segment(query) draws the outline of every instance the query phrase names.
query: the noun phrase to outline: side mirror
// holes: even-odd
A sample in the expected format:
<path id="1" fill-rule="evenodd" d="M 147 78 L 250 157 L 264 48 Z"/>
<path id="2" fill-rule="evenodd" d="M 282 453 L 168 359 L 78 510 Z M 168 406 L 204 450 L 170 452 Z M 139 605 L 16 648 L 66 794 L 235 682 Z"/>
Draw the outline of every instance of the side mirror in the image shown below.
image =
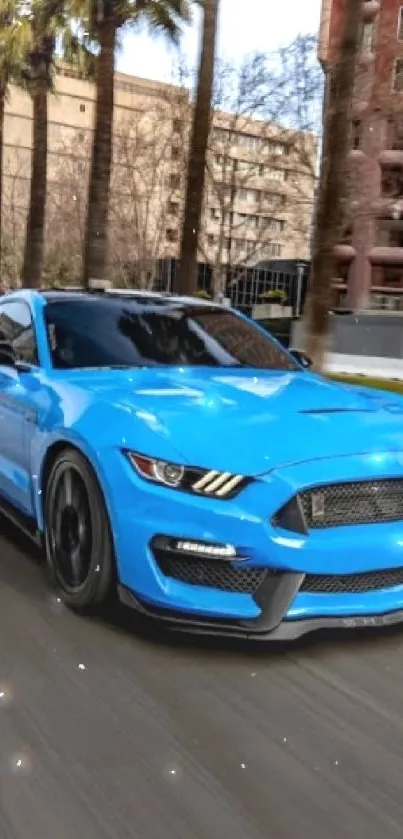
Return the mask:
<path id="1" fill-rule="evenodd" d="M 292 356 L 300 365 L 306 369 L 311 368 L 313 364 L 312 360 L 307 356 L 303 350 L 293 349 L 288 350 Z"/>
<path id="2" fill-rule="evenodd" d="M 16 357 L 13 349 L 10 343 L 6 341 L 0 341 L 0 366 L 15 367 L 16 365 Z"/>

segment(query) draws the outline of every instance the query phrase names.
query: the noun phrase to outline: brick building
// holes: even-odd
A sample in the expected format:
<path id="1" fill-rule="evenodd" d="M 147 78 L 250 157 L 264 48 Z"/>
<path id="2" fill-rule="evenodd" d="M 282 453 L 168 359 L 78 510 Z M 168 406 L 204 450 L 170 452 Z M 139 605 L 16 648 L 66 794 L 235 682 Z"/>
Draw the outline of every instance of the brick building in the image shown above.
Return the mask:
<path id="1" fill-rule="evenodd" d="M 362 22 L 360 46 L 356 69 L 354 98 L 351 107 L 351 144 L 348 163 L 349 201 L 349 216 L 342 240 L 337 247 L 338 266 L 336 286 L 340 293 L 340 302 L 355 308 L 371 307 L 403 308 L 403 3 L 399 0 L 362 0 Z M 338 38 L 346 0 L 323 0 L 321 23 L 318 42 L 318 57 L 326 74 L 328 73 L 337 50 Z"/>

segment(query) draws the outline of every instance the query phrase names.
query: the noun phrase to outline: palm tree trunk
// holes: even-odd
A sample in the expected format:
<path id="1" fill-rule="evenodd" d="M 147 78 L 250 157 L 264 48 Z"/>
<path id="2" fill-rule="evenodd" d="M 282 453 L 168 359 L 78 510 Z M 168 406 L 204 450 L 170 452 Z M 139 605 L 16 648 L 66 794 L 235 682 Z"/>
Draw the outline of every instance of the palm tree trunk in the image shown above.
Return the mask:
<path id="1" fill-rule="evenodd" d="M 33 111 L 33 143 L 29 207 L 26 228 L 26 234 L 22 274 L 22 282 L 25 287 L 32 288 L 38 288 L 41 282 L 44 252 L 44 234 L 46 211 L 47 171 L 48 135 L 48 124 L 47 113 L 48 109 L 47 84 L 45 75 L 41 73 L 41 77 L 36 80 L 32 93 Z"/>
<path id="2" fill-rule="evenodd" d="M 4 126 L 5 104 L 5 93 L 6 93 L 4 85 L 0 83 L 0 294 L 3 286 L 2 277 L 3 260 L 2 256 L 3 234 L 3 142 Z"/>
<path id="3" fill-rule="evenodd" d="M 116 25 L 114 20 L 107 19 L 99 25 L 100 52 L 97 60 L 96 97 L 96 107 L 87 211 L 83 267 L 83 283 L 86 287 L 90 286 L 92 280 L 106 280 L 108 249 L 108 219 L 112 153 L 114 94 L 114 68 L 116 41 Z"/>
<path id="4" fill-rule="evenodd" d="M 350 113 L 354 90 L 355 71 L 362 15 L 362 0 L 350 0 L 344 6 L 344 23 L 337 49 L 337 60 L 329 71 L 322 162 L 316 217 L 316 226 L 309 293 L 307 304 L 308 332 L 307 351 L 316 369 L 322 370 L 326 350 L 329 314 L 332 303 L 332 284 L 335 268 L 334 250 L 340 239 L 344 223 L 347 174 L 347 160 L 350 132 Z"/>
<path id="5" fill-rule="evenodd" d="M 204 192 L 206 161 L 210 125 L 211 105 L 214 75 L 215 49 L 218 19 L 219 0 L 204 0 L 204 14 L 202 43 L 198 76 L 198 86 L 194 111 L 189 155 L 185 204 L 181 244 L 180 263 L 177 281 L 178 293 L 193 294 L 197 291 L 197 257 Z"/>

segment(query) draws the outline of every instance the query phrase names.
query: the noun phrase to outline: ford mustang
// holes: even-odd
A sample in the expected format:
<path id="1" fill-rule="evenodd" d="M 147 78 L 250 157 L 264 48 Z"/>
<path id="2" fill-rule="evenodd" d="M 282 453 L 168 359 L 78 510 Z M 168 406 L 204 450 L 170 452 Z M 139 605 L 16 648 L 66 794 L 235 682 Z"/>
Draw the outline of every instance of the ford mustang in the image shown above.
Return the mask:
<path id="1" fill-rule="evenodd" d="M 66 291 L 17 291 L 0 299 L 0 502 L 2 512 L 44 546 L 47 563 L 62 600 L 73 609 L 92 612 L 117 591 L 122 601 L 143 615 L 165 621 L 173 629 L 276 640 L 294 638 L 315 628 L 383 625 L 403 621 L 403 398 L 335 383 L 313 373 L 303 352 L 285 350 L 262 328 L 233 310 L 203 301 L 152 294 Z"/>

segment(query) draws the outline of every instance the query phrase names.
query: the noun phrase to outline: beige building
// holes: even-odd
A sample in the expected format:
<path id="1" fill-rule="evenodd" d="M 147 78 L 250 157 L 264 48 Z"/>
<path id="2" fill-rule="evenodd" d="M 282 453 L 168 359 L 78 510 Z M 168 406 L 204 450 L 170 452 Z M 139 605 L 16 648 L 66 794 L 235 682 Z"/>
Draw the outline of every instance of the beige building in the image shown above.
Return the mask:
<path id="1" fill-rule="evenodd" d="M 265 259 L 309 259 L 310 226 L 315 182 L 316 141 L 313 136 L 278 129 L 263 122 L 232 114 L 216 113 L 211 137 L 200 246 L 200 260 L 211 263 L 218 269 L 226 264 L 253 265 Z M 183 88 L 117 74 L 115 85 L 115 134 L 112 184 L 110 249 L 112 264 L 123 266 L 136 263 L 146 279 L 153 274 L 158 259 L 178 256 L 190 109 L 189 92 Z M 94 87 L 69 67 L 61 67 L 55 78 L 55 93 L 49 97 L 49 154 L 48 245 L 59 252 L 66 251 L 66 259 L 79 258 L 85 214 L 85 200 L 94 113 Z M 32 109 L 28 94 L 12 86 L 6 109 L 3 156 L 4 176 L 4 228 L 11 241 L 23 227 L 28 197 L 32 135 Z"/>

